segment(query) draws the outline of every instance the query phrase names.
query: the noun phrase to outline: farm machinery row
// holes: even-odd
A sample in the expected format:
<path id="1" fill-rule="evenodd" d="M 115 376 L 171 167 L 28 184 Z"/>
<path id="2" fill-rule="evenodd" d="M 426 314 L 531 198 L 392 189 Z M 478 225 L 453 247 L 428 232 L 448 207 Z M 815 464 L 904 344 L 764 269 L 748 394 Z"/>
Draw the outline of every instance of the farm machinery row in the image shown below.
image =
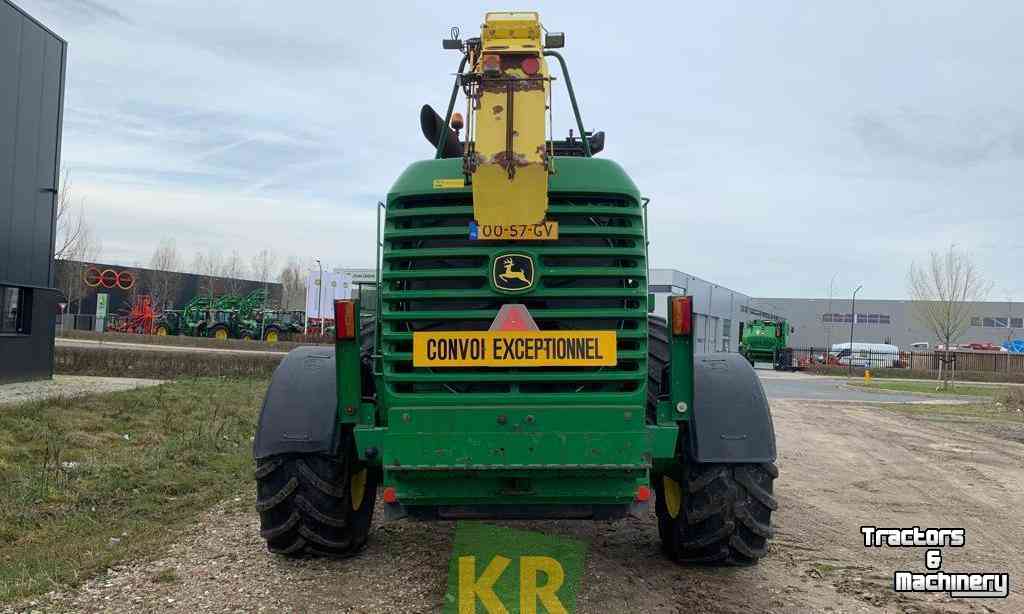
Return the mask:
<path id="1" fill-rule="evenodd" d="M 137 295 L 128 310 L 112 318 L 106 327 L 107 331 L 140 334 L 152 334 L 160 336 L 179 335 L 225 339 L 263 340 L 269 343 L 276 343 L 283 335 L 304 333 L 304 311 L 273 310 L 267 307 L 267 292 L 262 289 L 258 289 L 245 296 L 230 294 L 215 296 L 196 296 L 181 309 L 160 310 L 149 295 Z"/>
<path id="2" fill-rule="evenodd" d="M 165 310 L 156 318 L 152 333 L 159 336 L 180 335 L 226 339 L 262 340 L 272 343 L 278 342 L 283 334 L 304 332 L 303 311 L 278 311 L 265 308 L 268 296 L 265 290 L 257 289 L 245 296 L 230 294 L 219 296 L 196 296 L 181 310 Z"/>

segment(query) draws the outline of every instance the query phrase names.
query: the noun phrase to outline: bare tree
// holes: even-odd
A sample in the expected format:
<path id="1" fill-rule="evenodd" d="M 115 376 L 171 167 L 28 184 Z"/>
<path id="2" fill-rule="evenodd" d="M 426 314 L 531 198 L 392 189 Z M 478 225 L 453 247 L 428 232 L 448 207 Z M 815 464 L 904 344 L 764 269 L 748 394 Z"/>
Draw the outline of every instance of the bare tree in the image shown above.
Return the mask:
<path id="1" fill-rule="evenodd" d="M 283 269 L 280 274 L 279 280 L 282 285 L 282 308 L 285 310 L 296 310 L 305 308 L 306 286 L 305 271 L 299 260 L 293 257 Z"/>
<path id="2" fill-rule="evenodd" d="M 246 265 L 240 256 L 237 250 L 233 250 L 224 262 L 221 273 L 223 277 L 227 292 L 238 295 L 244 286 L 247 273 Z"/>
<path id="3" fill-rule="evenodd" d="M 199 293 L 207 295 L 212 300 L 215 294 L 223 291 L 220 280 L 224 267 L 222 254 L 217 250 L 211 248 L 205 253 L 197 252 L 193 260 L 192 271 L 199 276 Z"/>
<path id="4" fill-rule="evenodd" d="M 181 288 L 181 274 L 182 262 L 177 250 L 175 241 L 170 238 L 164 238 L 160 242 L 149 260 L 149 268 L 153 269 L 148 273 L 147 286 L 154 305 L 161 308 L 171 308 Z"/>
<path id="5" fill-rule="evenodd" d="M 951 346 L 958 341 L 970 323 L 970 303 L 981 300 L 987 295 L 991 286 L 983 277 L 968 254 L 951 245 L 945 252 L 932 251 L 927 265 L 911 264 L 908 276 L 908 288 L 916 316 L 944 347 L 939 373 L 943 389 L 948 388 L 953 375 L 948 368 L 941 368 L 949 357 Z"/>
<path id="6" fill-rule="evenodd" d="M 63 294 L 68 305 L 66 311 L 80 313 L 81 301 L 88 289 L 85 278 L 89 265 L 97 260 L 101 251 L 101 244 L 93 227 L 86 218 L 84 198 L 75 200 L 73 193 L 69 169 L 62 169 L 59 187 L 56 200 L 55 225 L 55 249 L 54 253 L 56 280 L 58 288 Z"/>
<path id="7" fill-rule="evenodd" d="M 268 285 L 272 278 L 277 261 L 277 255 L 271 250 L 267 249 L 263 249 L 252 258 L 252 273 L 255 279 L 261 283 L 268 297 L 268 304 L 270 301 L 270 293 Z"/>

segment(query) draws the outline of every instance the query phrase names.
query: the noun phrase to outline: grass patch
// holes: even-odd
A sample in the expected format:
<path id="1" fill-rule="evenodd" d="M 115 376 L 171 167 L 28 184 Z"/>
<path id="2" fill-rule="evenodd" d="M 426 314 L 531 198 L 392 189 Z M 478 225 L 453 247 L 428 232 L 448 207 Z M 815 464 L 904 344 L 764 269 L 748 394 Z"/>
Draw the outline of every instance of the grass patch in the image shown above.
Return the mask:
<path id="1" fill-rule="evenodd" d="M 892 391 L 925 394 L 954 395 L 995 398 L 1006 393 L 1009 387 L 993 386 L 985 386 L 965 384 L 956 384 L 945 390 L 935 390 L 940 384 L 936 382 L 918 381 L 903 381 L 895 380 L 879 381 L 875 380 L 868 383 L 860 382 L 852 382 L 847 385 L 869 391 L 888 392 Z"/>
<path id="2" fill-rule="evenodd" d="M 251 440 L 267 379 L 191 379 L 137 390 L 67 399 L 50 399 L 0 407 L 0 545 L 0 603 L 21 599 L 84 580 L 119 562 L 157 553 L 203 510 L 243 489 L 252 479 Z M 153 581 L 173 582 L 172 569 Z"/>

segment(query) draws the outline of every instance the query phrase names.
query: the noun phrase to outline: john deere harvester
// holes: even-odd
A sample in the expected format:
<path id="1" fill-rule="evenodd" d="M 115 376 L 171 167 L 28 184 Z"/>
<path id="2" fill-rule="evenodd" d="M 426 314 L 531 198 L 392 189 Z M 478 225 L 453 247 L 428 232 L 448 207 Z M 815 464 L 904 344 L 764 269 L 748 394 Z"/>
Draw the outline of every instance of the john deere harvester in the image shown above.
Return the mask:
<path id="1" fill-rule="evenodd" d="M 420 123 L 436 152 L 433 158 L 412 163 L 397 177 L 384 202 L 378 292 L 374 305 L 337 300 L 335 346 L 294 349 L 277 369 L 264 402 L 254 446 L 261 533 L 273 553 L 350 556 L 365 544 L 378 494 L 387 518 L 611 518 L 644 514 L 653 502 L 665 553 L 678 561 L 747 564 L 765 555 L 770 537 L 776 450 L 768 403 L 753 369 L 739 354 L 695 354 L 691 298 L 670 296 L 667 320 L 651 316 L 645 219 L 647 201 L 619 164 L 593 156 L 603 148 L 604 133 L 586 132 L 562 55 L 563 34 L 543 32 L 537 13 L 488 13 L 479 37 L 445 39 L 443 48 L 460 51 L 461 60 L 444 119 L 425 106 Z M 555 64 L 568 90 L 577 135 L 554 141 L 549 120 Z M 454 112 L 461 91 L 465 114 Z"/>
<path id="2" fill-rule="evenodd" d="M 793 352 L 789 345 L 790 326 L 785 320 L 753 320 L 748 322 L 740 324 L 740 336 L 739 349 L 741 354 L 753 365 L 757 362 L 771 362 L 774 369 L 779 370 L 791 369 Z"/>

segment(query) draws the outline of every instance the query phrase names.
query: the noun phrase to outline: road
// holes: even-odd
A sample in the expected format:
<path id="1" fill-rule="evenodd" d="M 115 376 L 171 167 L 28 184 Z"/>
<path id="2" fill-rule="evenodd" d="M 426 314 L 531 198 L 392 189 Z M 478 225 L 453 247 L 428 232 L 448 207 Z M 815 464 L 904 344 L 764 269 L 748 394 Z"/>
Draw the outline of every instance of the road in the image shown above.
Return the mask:
<path id="1" fill-rule="evenodd" d="M 677 566 L 662 557 L 654 517 L 610 522 L 508 522 L 509 526 L 575 537 L 589 544 L 577 607 L 580 613 L 650 612 L 659 614 L 701 612 L 1024 612 L 1024 538 L 1021 511 L 1024 507 L 1024 441 L 1020 423 L 985 429 L 974 423 L 931 420 L 858 403 L 823 400 L 785 400 L 784 396 L 840 395 L 863 394 L 816 381 L 766 374 L 778 440 L 780 476 L 775 487 L 780 506 L 774 520 L 776 534 L 768 556 L 756 567 L 724 569 Z M 252 491 L 209 512 L 161 558 L 121 566 L 77 590 L 57 596 L 51 607 L 73 611 L 283 611 L 400 613 L 437 611 L 443 603 L 453 523 L 376 522 L 367 550 L 354 559 L 291 561 L 268 555 L 259 536 Z M 897 568 L 924 572 L 924 549 L 863 548 L 860 525 L 899 527 L 965 527 L 967 546 L 944 549 L 944 571 L 1009 571 L 1011 595 L 1007 600 L 962 600 L 939 594 L 906 596 L 892 592 L 892 574 Z M 178 582 L 158 585 L 151 578 L 168 567 L 176 571 Z"/>
<path id="2" fill-rule="evenodd" d="M 847 379 L 840 377 L 826 377 L 796 373 L 777 372 L 766 370 L 757 370 L 769 399 L 778 399 L 812 401 L 879 403 L 900 403 L 935 402 L 935 396 L 896 392 L 877 392 L 858 389 L 847 385 Z M 953 400 L 966 402 L 974 399 L 960 395 Z"/>

